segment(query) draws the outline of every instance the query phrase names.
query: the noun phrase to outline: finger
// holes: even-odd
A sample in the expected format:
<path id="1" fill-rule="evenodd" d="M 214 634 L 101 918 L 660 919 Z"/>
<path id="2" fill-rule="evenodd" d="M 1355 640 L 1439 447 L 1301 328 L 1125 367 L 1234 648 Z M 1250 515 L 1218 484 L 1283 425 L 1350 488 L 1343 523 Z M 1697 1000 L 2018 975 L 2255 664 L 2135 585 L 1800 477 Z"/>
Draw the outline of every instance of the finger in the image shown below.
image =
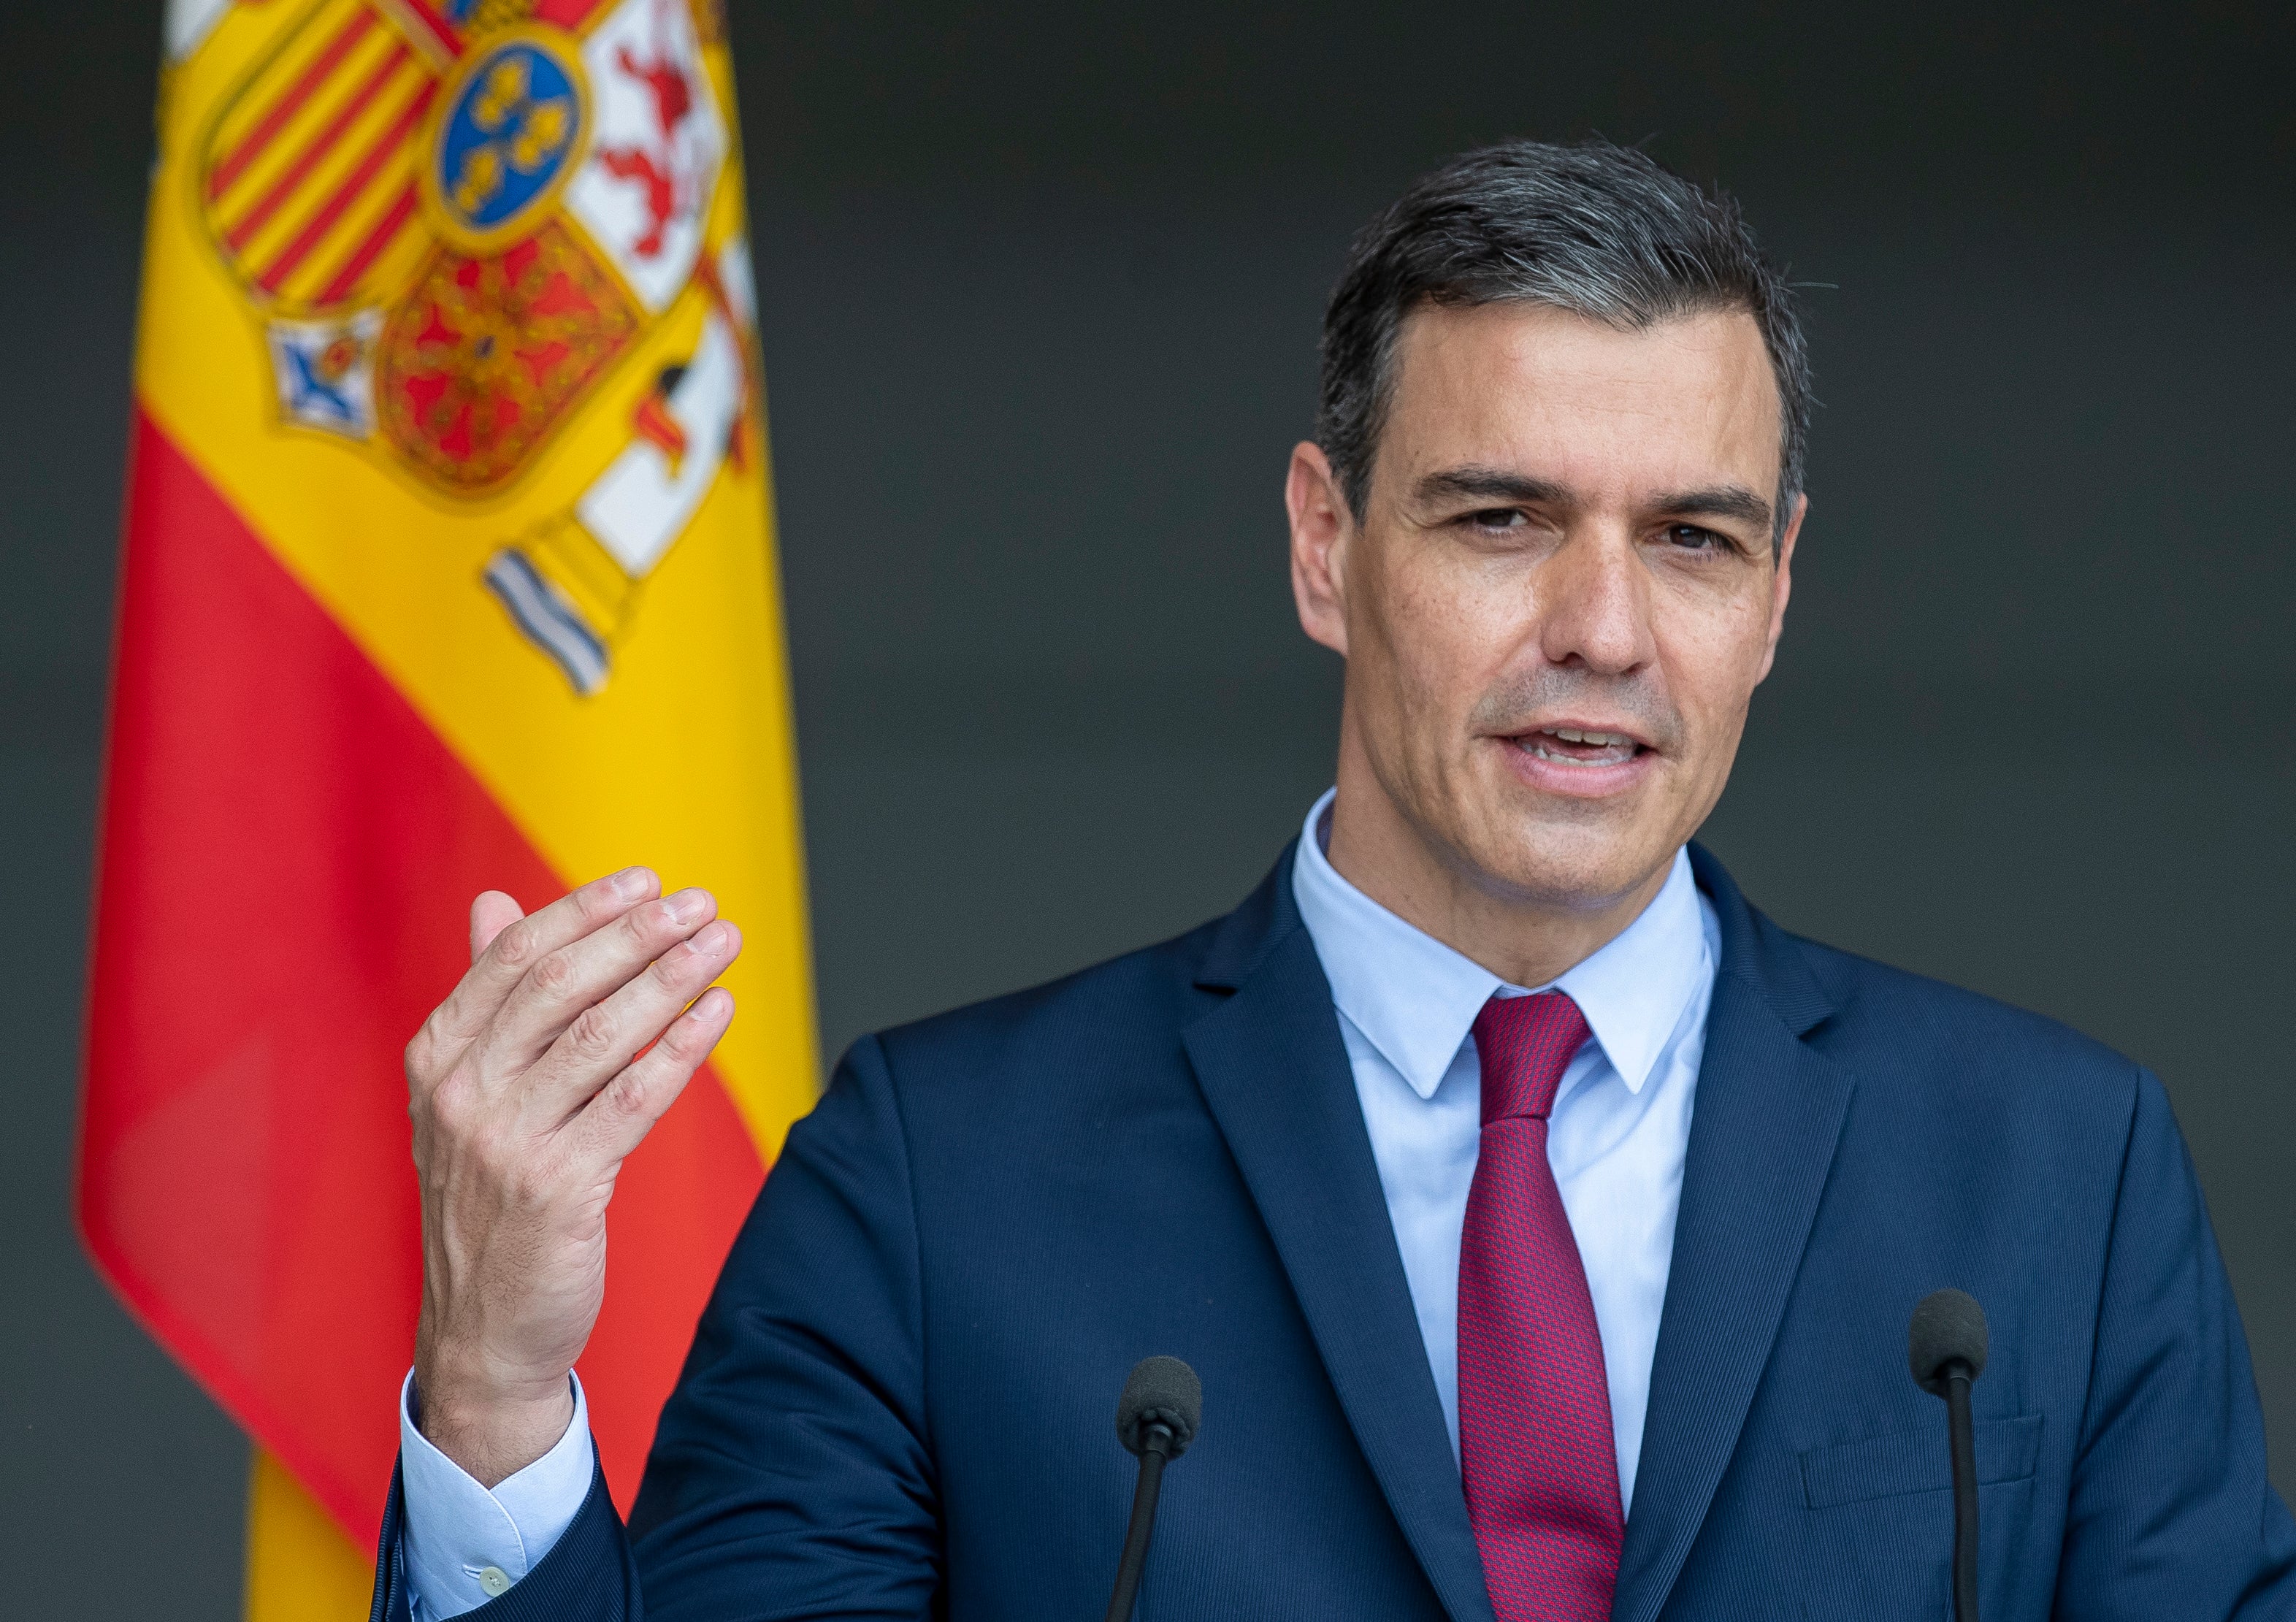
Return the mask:
<path id="1" fill-rule="evenodd" d="M 726 1032 L 734 1014 L 734 998 L 725 988 L 712 987 L 667 1028 L 657 1044 L 624 1069 L 586 1105 L 575 1123 L 585 1155 L 606 1166 L 618 1162 L 633 1151 L 676 1100 Z"/>
<path id="2" fill-rule="evenodd" d="M 636 1058 L 730 965 L 742 946 L 739 930 L 720 919 L 703 925 L 689 938 L 669 947 L 607 997 L 580 1011 L 527 1075 L 522 1102 L 538 1118 L 534 1124 L 545 1131 L 557 1128 Z"/>
<path id="3" fill-rule="evenodd" d="M 633 907 L 606 925 L 537 957 L 480 1036 L 476 1051 L 484 1072 L 504 1079 L 527 1070 L 587 1010 L 645 972 L 649 965 L 715 919 L 717 901 L 706 890 L 691 889 Z"/>
<path id="4" fill-rule="evenodd" d="M 463 978 L 426 1022 L 422 1036 L 457 1051 L 483 1031 L 528 972 L 552 952 L 613 922 L 659 893 L 659 880 L 648 868 L 635 867 L 585 885 L 529 915 L 508 922 L 496 933 Z"/>
<path id="5" fill-rule="evenodd" d="M 473 898 L 470 913 L 470 947 L 472 961 L 475 963 L 503 929 L 524 916 L 523 911 L 513 898 L 503 891 L 488 890 Z"/>

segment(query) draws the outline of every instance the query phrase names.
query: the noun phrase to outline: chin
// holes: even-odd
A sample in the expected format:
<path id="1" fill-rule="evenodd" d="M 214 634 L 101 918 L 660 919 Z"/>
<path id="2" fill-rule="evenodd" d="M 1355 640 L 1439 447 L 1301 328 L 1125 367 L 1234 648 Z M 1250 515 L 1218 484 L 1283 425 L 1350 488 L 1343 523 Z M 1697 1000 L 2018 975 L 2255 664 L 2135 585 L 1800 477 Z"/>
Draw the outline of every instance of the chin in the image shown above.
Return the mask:
<path id="1" fill-rule="evenodd" d="M 1675 819 L 1652 817 L 1652 807 L 1577 800 L 1556 805 L 1546 797 L 1526 807 L 1518 791 L 1467 820 L 1475 831 L 1457 848 L 1490 889 L 1544 906 L 1593 909 L 1611 906 L 1643 885 L 1669 863 L 1683 840 L 1674 834 Z"/>

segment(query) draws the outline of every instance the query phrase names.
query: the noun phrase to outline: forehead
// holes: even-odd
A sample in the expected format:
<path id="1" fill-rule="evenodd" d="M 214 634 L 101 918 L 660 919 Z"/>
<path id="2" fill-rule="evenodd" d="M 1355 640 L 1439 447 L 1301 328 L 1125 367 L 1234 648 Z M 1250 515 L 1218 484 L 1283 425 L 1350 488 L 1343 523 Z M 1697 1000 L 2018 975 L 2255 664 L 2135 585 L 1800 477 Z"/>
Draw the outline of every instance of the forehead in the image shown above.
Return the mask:
<path id="1" fill-rule="evenodd" d="M 1398 335 L 1393 392 L 1378 454 L 1382 484 L 1391 492 L 1443 468 L 1472 464 L 1539 477 L 1595 498 L 1732 481 L 1767 494 L 1779 478 L 1782 429 L 1776 385 L 1757 323 L 1743 311 L 1707 311 L 1628 331 L 1546 306 L 1511 301 L 1466 307 L 1425 307 L 1407 316 Z"/>

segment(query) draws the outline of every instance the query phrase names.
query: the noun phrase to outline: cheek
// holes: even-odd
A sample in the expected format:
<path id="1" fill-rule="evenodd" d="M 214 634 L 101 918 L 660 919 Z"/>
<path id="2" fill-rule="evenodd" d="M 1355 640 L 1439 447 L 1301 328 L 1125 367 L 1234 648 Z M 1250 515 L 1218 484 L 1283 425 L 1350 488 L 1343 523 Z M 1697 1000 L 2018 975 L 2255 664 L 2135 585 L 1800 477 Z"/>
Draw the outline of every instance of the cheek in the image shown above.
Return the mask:
<path id="1" fill-rule="evenodd" d="M 1505 665 L 1524 628 L 1508 617 L 1506 594 L 1462 570 L 1431 568 L 1397 572 L 1383 581 L 1377 610 L 1382 620 L 1381 630 L 1401 700 L 1416 722 L 1448 720 L 1466 713 Z M 1436 738 L 1423 734 L 1413 741 L 1431 745 Z"/>
<path id="2" fill-rule="evenodd" d="M 1658 628 L 1661 659 L 1674 701 L 1704 737 L 1715 738 L 1735 731 L 1759 679 L 1768 641 L 1769 611 L 1767 595 L 1758 599 L 1750 596 L 1693 599 L 1670 604 Z"/>
<path id="3" fill-rule="evenodd" d="M 1349 629 L 1351 651 L 1360 646 L 1374 649 L 1387 685 L 1415 687 L 1423 683 L 1428 668 L 1438 661 L 1431 657 L 1430 639 L 1438 634 L 1443 618 L 1439 583 L 1397 555 L 1391 542 L 1358 557 L 1351 585 Z"/>

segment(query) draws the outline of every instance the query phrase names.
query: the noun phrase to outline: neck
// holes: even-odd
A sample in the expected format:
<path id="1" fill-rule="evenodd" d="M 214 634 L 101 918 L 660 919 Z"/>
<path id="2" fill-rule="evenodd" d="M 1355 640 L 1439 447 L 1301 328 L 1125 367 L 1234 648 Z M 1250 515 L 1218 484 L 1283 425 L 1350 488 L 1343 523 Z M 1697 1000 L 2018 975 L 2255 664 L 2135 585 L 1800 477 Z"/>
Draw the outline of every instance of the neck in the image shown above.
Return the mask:
<path id="1" fill-rule="evenodd" d="M 1671 858 L 1624 894 L 1594 898 L 1523 896 L 1472 868 L 1464 856 L 1439 847 L 1404 816 L 1367 770 L 1350 773 L 1342 766 L 1326 855 L 1337 872 L 1383 907 L 1513 985 L 1538 987 L 1558 978 L 1616 938 L 1656 898 L 1672 868 Z"/>

